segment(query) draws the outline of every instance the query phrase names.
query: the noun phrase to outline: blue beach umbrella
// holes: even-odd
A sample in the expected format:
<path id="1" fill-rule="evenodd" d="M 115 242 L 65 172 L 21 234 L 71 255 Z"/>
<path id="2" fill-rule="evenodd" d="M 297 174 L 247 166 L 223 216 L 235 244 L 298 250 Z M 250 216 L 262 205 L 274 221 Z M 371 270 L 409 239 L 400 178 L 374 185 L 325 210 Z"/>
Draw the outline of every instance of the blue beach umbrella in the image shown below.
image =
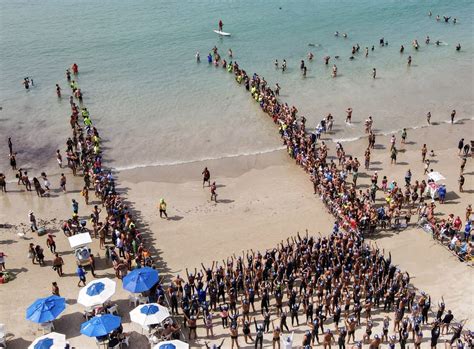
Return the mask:
<path id="1" fill-rule="evenodd" d="M 108 334 L 120 326 L 121 322 L 121 317 L 109 314 L 105 314 L 107 315 L 95 316 L 90 320 L 82 324 L 81 325 L 80 332 L 85 335 L 91 337 L 97 337 L 104 336 Z"/>
<path id="2" fill-rule="evenodd" d="M 61 312 L 63 312 L 65 308 L 65 299 L 55 295 L 51 296 L 37 299 L 34 303 L 29 306 L 26 311 L 26 319 L 38 323 L 43 323 L 51 321 L 57 318 Z"/>
<path id="3" fill-rule="evenodd" d="M 148 290 L 155 285 L 158 281 L 158 271 L 152 268 L 148 267 L 141 268 L 135 269 L 128 274 L 124 277 L 123 282 L 123 288 L 129 291 L 134 293 L 138 293 L 143 292 Z"/>
<path id="4" fill-rule="evenodd" d="M 165 341 L 158 344 L 153 347 L 153 349 L 189 349 L 189 344 L 178 340 L 172 340 L 168 341 Z"/>

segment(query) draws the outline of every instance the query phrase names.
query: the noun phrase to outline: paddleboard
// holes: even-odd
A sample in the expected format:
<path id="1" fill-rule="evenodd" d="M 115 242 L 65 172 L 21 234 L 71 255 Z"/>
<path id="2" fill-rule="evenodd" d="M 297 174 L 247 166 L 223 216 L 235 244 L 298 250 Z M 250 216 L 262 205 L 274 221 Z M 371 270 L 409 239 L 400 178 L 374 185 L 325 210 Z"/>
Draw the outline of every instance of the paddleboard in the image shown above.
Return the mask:
<path id="1" fill-rule="evenodd" d="M 231 34 L 229 33 L 217 30 L 214 30 L 215 33 L 220 35 L 223 36 L 231 36 Z"/>

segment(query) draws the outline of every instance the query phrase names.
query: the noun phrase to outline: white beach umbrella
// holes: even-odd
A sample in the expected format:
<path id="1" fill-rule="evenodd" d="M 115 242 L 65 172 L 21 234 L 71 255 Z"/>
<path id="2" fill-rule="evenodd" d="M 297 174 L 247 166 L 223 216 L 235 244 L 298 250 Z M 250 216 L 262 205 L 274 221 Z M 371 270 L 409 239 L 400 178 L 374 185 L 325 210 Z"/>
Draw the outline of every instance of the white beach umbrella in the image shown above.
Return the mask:
<path id="1" fill-rule="evenodd" d="M 172 340 L 168 341 L 164 341 L 159 343 L 152 348 L 154 349 L 189 349 L 189 344 L 178 340 Z"/>
<path id="2" fill-rule="evenodd" d="M 428 173 L 428 178 L 436 182 L 443 180 L 447 179 L 446 178 L 438 172 L 433 171 L 433 172 Z"/>
<path id="3" fill-rule="evenodd" d="M 50 333 L 42 336 L 35 339 L 33 343 L 27 349 L 46 349 L 44 348 L 53 349 L 64 349 L 66 346 L 66 335 L 54 332 Z"/>
<path id="4" fill-rule="evenodd" d="M 89 283 L 84 287 L 80 290 L 78 298 L 78 303 L 83 305 L 87 307 L 90 307 L 102 304 L 111 298 L 115 292 L 116 282 L 110 279 L 106 278 L 101 278 L 93 281 Z"/>
<path id="5" fill-rule="evenodd" d="M 149 304 L 144 304 L 138 306 L 130 312 L 130 317 L 131 321 L 136 323 L 142 326 L 146 326 L 160 323 L 170 316 L 169 310 L 167 308 L 160 305 L 156 303 L 151 303 Z"/>

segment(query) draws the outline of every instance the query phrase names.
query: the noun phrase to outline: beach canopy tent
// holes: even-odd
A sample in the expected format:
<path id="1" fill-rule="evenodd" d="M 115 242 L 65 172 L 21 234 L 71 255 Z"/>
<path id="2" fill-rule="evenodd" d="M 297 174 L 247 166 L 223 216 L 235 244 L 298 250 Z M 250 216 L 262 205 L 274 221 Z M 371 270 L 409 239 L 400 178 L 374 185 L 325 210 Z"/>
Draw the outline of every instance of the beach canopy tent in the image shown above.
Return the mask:
<path id="1" fill-rule="evenodd" d="M 147 326 L 160 323 L 170 316 L 169 310 L 167 308 L 160 305 L 156 303 L 146 304 L 140 305 L 134 309 L 130 313 L 130 317 L 131 321 L 136 323 L 142 326 Z"/>
<path id="2" fill-rule="evenodd" d="M 39 298 L 27 308 L 26 313 L 26 319 L 32 321 L 36 323 L 44 323 L 52 321 L 58 317 L 60 313 L 64 312 L 65 306 L 65 298 L 60 297 L 53 295 L 45 298 Z"/>
<path id="3" fill-rule="evenodd" d="M 84 287 L 79 291 L 78 303 L 83 305 L 87 307 L 91 307 L 105 303 L 108 300 L 114 295 L 116 287 L 116 282 L 110 279 L 106 278 L 102 278 L 90 282 Z"/>
<path id="4" fill-rule="evenodd" d="M 159 343 L 152 348 L 154 349 L 189 349 L 189 344 L 178 340 L 172 340 L 168 341 L 164 341 Z"/>
<path id="5" fill-rule="evenodd" d="M 107 335 L 119 327 L 121 323 L 121 319 L 119 316 L 108 314 L 104 315 L 98 315 L 94 317 L 85 323 L 81 324 L 80 333 L 90 337 L 99 337 Z"/>
<path id="6" fill-rule="evenodd" d="M 446 178 L 438 172 L 433 171 L 428 173 L 428 179 L 430 179 L 436 182 L 444 180 L 446 180 Z"/>
<path id="7" fill-rule="evenodd" d="M 66 335 L 54 332 L 50 333 L 40 337 L 36 338 L 33 342 L 27 349 L 64 349 L 66 346 Z"/>
<path id="8" fill-rule="evenodd" d="M 149 267 L 141 267 L 133 270 L 124 277 L 123 282 L 123 288 L 133 293 L 138 293 L 142 292 L 147 291 L 153 287 L 158 281 L 159 276 L 157 270 Z"/>
<path id="9" fill-rule="evenodd" d="M 68 237 L 68 238 L 71 248 L 74 249 L 81 247 L 84 247 L 93 242 L 89 233 L 81 233 Z"/>

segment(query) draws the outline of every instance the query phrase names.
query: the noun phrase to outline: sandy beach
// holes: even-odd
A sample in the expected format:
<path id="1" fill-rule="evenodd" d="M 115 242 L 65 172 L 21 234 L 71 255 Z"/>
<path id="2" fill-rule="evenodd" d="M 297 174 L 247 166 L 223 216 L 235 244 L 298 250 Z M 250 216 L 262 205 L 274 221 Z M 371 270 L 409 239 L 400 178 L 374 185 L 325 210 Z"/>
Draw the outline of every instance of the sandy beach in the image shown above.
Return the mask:
<path id="1" fill-rule="evenodd" d="M 309 177 L 288 158 L 285 150 L 265 154 L 178 165 L 124 171 L 118 174 L 118 190 L 127 197 L 129 206 L 137 213 L 139 228 L 153 246 L 157 266 L 164 281 L 178 275 L 184 275 L 186 268 L 200 267 L 252 249 L 263 251 L 298 233 L 329 234 L 334 220 L 318 197 L 314 195 Z M 1 249 L 6 255 L 6 265 L 16 278 L 0 288 L 0 321 L 7 326 L 9 348 L 25 348 L 39 333 L 35 325 L 24 319 L 25 308 L 38 297 L 50 295 L 51 281 L 57 281 L 62 296 L 66 297 L 68 305 L 60 320 L 55 322 L 56 331 L 66 334 L 68 340 L 75 348 L 89 348 L 95 345 L 93 340 L 79 334 L 79 326 L 84 320 L 82 316 L 83 307 L 76 303 L 78 291 L 74 258 L 60 227 L 60 221 L 69 216 L 71 199 L 75 198 L 80 204 L 79 216 L 87 216 L 92 206 L 86 207 L 79 193 L 81 179 L 70 176 L 68 194 L 55 189 L 50 198 L 38 198 L 34 193 L 27 193 L 15 183 L 8 183 L 8 193 L 0 195 L 0 223 L 9 225 L 1 228 Z M 468 326 L 472 326 L 473 302 L 465 297 L 474 291 L 473 268 L 466 263 L 462 263 L 448 250 L 415 225 L 399 232 L 383 231 L 372 237 L 371 241 L 392 254 L 394 263 L 409 273 L 415 287 L 430 294 L 435 305 L 443 295 L 449 309 L 453 310 L 457 320 L 468 319 Z M 391 165 L 387 148 L 390 141 L 388 136 L 377 138 L 370 171 L 361 171 L 358 188 L 367 188 L 373 171 L 401 182 L 407 169 L 411 169 L 414 179 L 423 178 L 420 148 L 425 139 L 437 140 L 427 146 L 436 153 L 431 166 L 445 176 L 448 192 L 446 205 L 436 205 L 440 215 L 451 213 L 464 217 L 464 211 L 468 203 L 472 203 L 474 169 L 470 160 L 465 168 L 466 182 L 463 193 L 459 193 L 457 186 L 460 160 L 457 155 L 457 140 L 468 135 L 465 130 L 473 129 L 473 121 L 464 121 L 455 125 L 443 124 L 409 131 L 407 143 L 397 165 Z M 51 266 L 52 253 L 46 251 L 46 266 L 33 265 L 26 257 L 29 242 L 39 243 L 46 249 L 45 238 L 29 232 L 27 213 L 32 209 L 42 225 L 56 235 L 57 248 L 65 262 L 65 276 L 59 279 Z M 118 304 L 125 332 L 131 332 L 131 348 L 145 348 L 148 342 L 138 325 L 130 323 L 128 313 L 132 308 L 128 303 L 128 292 L 124 291 L 119 280 L 112 301 Z M 106 264 L 104 251 L 99 249 L 98 240 L 93 240 L 92 251 L 97 257 L 97 277 L 113 277 L 113 268 Z M 211 170 L 211 179 L 217 183 L 218 203 L 211 203 L 209 188 L 202 188 L 201 172 L 205 165 Z M 352 155 L 362 159 L 367 139 L 343 144 Z M 159 219 L 157 204 L 160 198 L 167 199 L 169 220 Z M 302 325 L 295 329 L 295 344 L 300 342 L 306 326 Z M 215 333 L 219 339 L 228 332 L 215 325 Z M 58 172 L 49 174 L 53 187 L 57 187 Z M 204 345 L 203 339 L 190 342 L 192 348 Z M 204 327 L 198 326 L 198 337 L 205 337 Z M 266 335 L 263 346 L 269 345 L 270 341 Z M 24 239 L 17 235 L 22 232 L 26 233 Z"/>

